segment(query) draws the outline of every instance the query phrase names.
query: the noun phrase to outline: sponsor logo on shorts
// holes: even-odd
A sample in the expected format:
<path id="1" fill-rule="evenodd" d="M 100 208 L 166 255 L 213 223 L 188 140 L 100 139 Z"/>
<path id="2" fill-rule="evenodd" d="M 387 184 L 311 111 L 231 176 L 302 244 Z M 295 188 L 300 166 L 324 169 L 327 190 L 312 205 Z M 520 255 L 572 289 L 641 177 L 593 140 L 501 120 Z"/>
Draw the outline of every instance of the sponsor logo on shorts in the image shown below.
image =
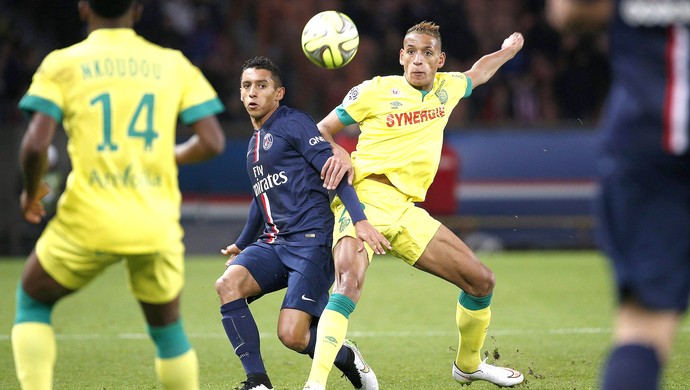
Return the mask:
<path id="1" fill-rule="evenodd" d="M 348 227 L 351 222 L 351 220 L 346 212 L 346 210 L 344 209 L 338 221 L 339 223 L 339 232 L 341 233 Z"/>
<path id="2" fill-rule="evenodd" d="M 315 302 L 313 303 L 317 302 L 315 300 L 310 298 L 305 295 L 307 294 L 303 294 L 301 297 L 302 300 L 306 301 Z"/>

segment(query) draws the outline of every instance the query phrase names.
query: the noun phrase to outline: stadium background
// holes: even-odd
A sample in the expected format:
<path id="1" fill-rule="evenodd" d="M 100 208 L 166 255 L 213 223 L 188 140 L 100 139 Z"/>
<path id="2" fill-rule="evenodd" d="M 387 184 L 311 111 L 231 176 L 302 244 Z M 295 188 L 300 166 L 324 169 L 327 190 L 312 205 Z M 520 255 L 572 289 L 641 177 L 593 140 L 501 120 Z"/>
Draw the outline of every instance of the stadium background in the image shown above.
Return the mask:
<path id="1" fill-rule="evenodd" d="M 482 55 L 497 49 L 507 35 L 518 30 L 525 35 L 526 47 L 487 84 L 480 87 L 454 111 L 446 131 L 446 151 L 441 169 L 426 205 L 470 244 L 483 249 L 518 248 L 591 248 L 593 241 L 590 201 L 595 192 L 596 123 L 609 83 L 605 35 L 561 36 L 547 26 L 543 14 L 544 0 L 443 0 L 427 2 L 404 0 L 255 0 L 144 0 L 144 17 L 136 29 L 141 35 L 161 45 L 180 49 L 206 74 L 228 109 L 220 118 L 229 141 L 226 153 L 213 161 L 180 169 L 180 181 L 184 196 L 183 223 L 187 233 L 185 240 L 190 253 L 214 253 L 231 241 L 242 228 L 250 194 L 243 161 L 250 124 L 239 99 L 238 84 L 242 62 L 253 55 L 268 55 L 280 65 L 286 79 L 287 105 L 307 111 L 317 120 L 338 104 L 350 87 L 377 74 L 401 74 L 398 53 L 404 31 L 419 20 L 430 20 L 440 24 L 448 60 L 444 70 L 466 70 Z M 28 253 L 42 227 L 24 224 L 17 209 L 20 184 L 17 149 L 27 121 L 16 108 L 42 58 L 51 50 L 77 42 L 85 37 L 83 25 L 78 19 L 75 0 L 5 0 L 0 3 L 0 239 L 0 255 L 22 255 Z M 351 17 L 360 31 L 360 48 L 353 62 L 337 72 L 317 68 L 303 56 L 299 43 L 302 26 L 314 13 L 327 9 L 341 10 Z M 49 178 L 60 184 L 69 168 L 66 156 L 64 133 L 60 132 L 55 142 L 56 159 Z M 348 128 L 343 141 L 352 143 L 358 129 Z M 187 129 L 181 128 L 181 139 L 190 135 Z"/>

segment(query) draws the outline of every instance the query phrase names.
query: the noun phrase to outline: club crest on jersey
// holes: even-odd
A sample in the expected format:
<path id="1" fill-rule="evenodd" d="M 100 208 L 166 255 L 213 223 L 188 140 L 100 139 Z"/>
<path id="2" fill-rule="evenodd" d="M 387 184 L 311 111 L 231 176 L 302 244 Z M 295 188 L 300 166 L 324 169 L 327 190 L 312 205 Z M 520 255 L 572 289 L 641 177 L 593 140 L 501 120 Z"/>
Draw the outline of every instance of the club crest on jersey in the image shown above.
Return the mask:
<path id="1" fill-rule="evenodd" d="M 443 87 L 445 83 L 445 80 L 442 80 L 441 83 L 437 89 L 435 93 L 435 94 L 441 103 L 445 105 L 445 104 L 448 100 L 448 94 Z"/>
<path id="2" fill-rule="evenodd" d="M 267 151 L 268 150 L 272 147 L 273 142 L 273 138 L 272 134 L 269 133 L 264 136 L 262 145 L 263 149 Z"/>
<path id="3" fill-rule="evenodd" d="M 400 95 L 401 91 L 395 88 L 391 88 L 390 93 L 395 96 Z"/>

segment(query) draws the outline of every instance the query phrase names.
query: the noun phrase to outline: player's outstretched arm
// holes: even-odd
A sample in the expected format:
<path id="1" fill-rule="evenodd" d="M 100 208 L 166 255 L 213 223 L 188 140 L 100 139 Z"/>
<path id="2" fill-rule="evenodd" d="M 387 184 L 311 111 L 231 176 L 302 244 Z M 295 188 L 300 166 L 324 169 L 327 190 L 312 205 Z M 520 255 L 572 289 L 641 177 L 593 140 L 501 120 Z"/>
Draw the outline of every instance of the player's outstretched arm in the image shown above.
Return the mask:
<path id="1" fill-rule="evenodd" d="M 34 224 L 39 223 L 46 214 L 40 200 L 49 193 L 50 189 L 46 183 L 41 181 L 47 167 L 47 157 L 48 149 L 53 139 L 58 124 L 53 118 L 40 112 L 35 112 L 22 139 L 19 155 L 23 178 L 23 188 L 20 197 L 20 204 L 22 215 L 26 221 Z"/>
<path id="2" fill-rule="evenodd" d="M 324 182 L 324 187 L 330 190 L 335 189 L 346 174 L 348 175 L 348 183 L 352 185 L 354 176 L 354 171 L 349 153 L 341 146 L 334 141 L 333 136 L 344 128 L 344 126 L 338 117 L 335 109 L 316 125 L 324 138 L 331 144 L 333 152 L 333 156 L 328 159 L 321 171 L 321 178 Z"/>
<path id="3" fill-rule="evenodd" d="M 551 26 L 560 31 L 571 31 L 575 32 L 598 31 L 606 27 L 613 12 L 613 5 L 611 0 L 548 0 L 545 9 L 545 14 Z"/>
<path id="4" fill-rule="evenodd" d="M 175 152 L 175 156 L 177 164 L 184 164 L 200 162 L 213 157 L 223 152 L 225 145 L 225 136 L 219 123 L 215 116 L 208 116 L 192 124 L 191 127 L 194 131 L 195 135 L 185 142 L 181 144 L 176 145 Z"/>
<path id="5" fill-rule="evenodd" d="M 226 262 L 226 266 L 229 266 L 236 256 L 238 254 L 244 249 L 252 243 L 256 241 L 260 234 L 261 227 L 263 223 L 263 217 L 255 199 L 253 199 L 250 205 L 248 216 L 244 227 L 234 244 L 228 245 L 225 249 L 221 249 L 221 253 L 231 256 Z"/>
<path id="6" fill-rule="evenodd" d="M 471 79 L 473 88 L 477 86 L 485 83 L 497 72 L 500 67 L 515 56 L 521 49 L 524 43 L 524 39 L 521 33 L 515 32 L 505 39 L 500 50 L 494 52 L 486 55 L 476 61 L 470 70 L 463 73 Z"/>

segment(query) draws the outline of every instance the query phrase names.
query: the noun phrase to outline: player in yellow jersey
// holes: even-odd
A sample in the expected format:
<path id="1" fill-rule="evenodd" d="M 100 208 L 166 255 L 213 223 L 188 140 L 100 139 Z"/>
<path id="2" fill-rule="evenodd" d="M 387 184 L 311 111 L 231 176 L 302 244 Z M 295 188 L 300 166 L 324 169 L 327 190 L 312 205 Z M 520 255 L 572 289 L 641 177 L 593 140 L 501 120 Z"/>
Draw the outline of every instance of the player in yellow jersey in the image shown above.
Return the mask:
<path id="1" fill-rule="evenodd" d="M 182 230 L 179 220 L 181 196 L 177 179 L 177 164 L 201 161 L 221 153 L 225 145 L 225 137 L 215 115 L 224 109 L 213 88 L 197 68 L 178 51 L 154 45 L 136 34 L 133 28 L 143 9 L 135 0 L 87 0 L 79 2 L 79 13 L 88 26 L 88 37 L 80 43 L 51 53 L 44 59 L 19 107 L 31 117 L 20 147 L 20 157 L 24 186 L 20 201 L 24 219 L 37 224 L 46 215 L 39 201 L 47 190 L 40 181 L 46 167 L 47 151 L 60 123 L 70 139 L 67 147 L 72 167 L 55 216 L 48 224 L 28 258 L 17 292 L 16 315 L 11 337 L 17 376 L 23 389 L 52 389 L 57 344 L 51 321 L 53 307 L 57 301 L 83 287 L 110 265 L 123 261 L 127 270 L 130 289 L 140 304 L 148 325 L 147 329 L 156 347 L 155 370 L 164 389 L 198 389 L 198 361 L 184 331 L 179 311 L 179 300 L 184 281 Z M 175 145 L 178 119 L 195 130 L 195 135 L 182 144 Z"/>
<path id="2" fill-rule="evenodd" d="M 438 25 L 428 22 L 422 22 L 410 28 L 404 38 L 399 60 L 404 69 L 404 76 L 376 77 L 352 88 L 342 103 L 317 125 L 328 141 L 346 125 L 360 123 L 361 134 L 350 163 L 346 152 L 332 142 L 337 156 L 322 171 L 327 188 L 332 188 L 348 172 L 370 221 L 392 243 L 389 252 L 417 268 L 448 281 L 461 289 L 456 308 L 456 321 L 460 337 L 458 351 L 452 370 L 454 380 L 465 384 L 484 379 L 499 386 L 512 386 L 523 382 L 524 376 L 515 370 L 491 365 L 481 360 L 480 353 L 490 321 L 490 303 L 494 286 L 494 275 L 458 237 L 413 202 L 422 202 L 439 166 L 444 128 L 453 109 L 461 98 L 469 96 L 473 88 L 485 83 L 522 48 L 524 40 L 520 33 L 515 33 L 505 39 L 500 50 L 481 57 L 467 72 L 438 72 L 447 58 L 441 47 L 441 38 Z M 337 198 L 332 205 L 336 220 L 334 231 L 334 253 L 336 277 L 331 296 L 318 325 L 316 350 L 310 374 L 304 389 L 324 389 L 336 353 L 346 335 L 348 319 L 360 297 L 365 277 L 373 250 L 358 252 L 349 216 Z"/>

